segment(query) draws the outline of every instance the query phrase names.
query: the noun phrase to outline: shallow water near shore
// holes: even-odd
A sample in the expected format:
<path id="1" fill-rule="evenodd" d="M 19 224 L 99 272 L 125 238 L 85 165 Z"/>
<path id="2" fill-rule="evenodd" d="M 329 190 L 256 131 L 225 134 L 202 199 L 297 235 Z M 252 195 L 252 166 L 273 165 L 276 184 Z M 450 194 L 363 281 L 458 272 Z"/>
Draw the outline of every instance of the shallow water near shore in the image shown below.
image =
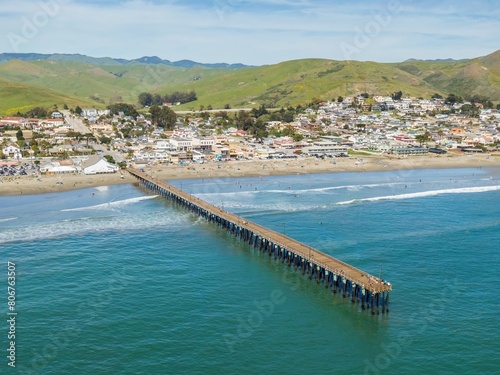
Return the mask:
<path id="1" fill-rule="evenodd" d="M 317 248 L 393 284 L 389 315 L 373 316 L 291 269 L 231 237 L 224 231 L 136 185 L 119 185 L 34 196 L 0 197 L 0 236 L 1 280 L 6 285 L 7 261 L 16 263 L 17 320 L 16 366 L 20 373 L 49 374 L 75 373 L 221 374 L 406 374 L 495 374 L 500 366 L 497 345 L 500 339 L 498 310 L 500 306 L 494 287 L 500 271 L 500 168 L 472 168 L 285 176 L 186 180 L 173 181 L 174 185 L 209 202 Z M 6 332 L 0 342 L 8 349 Z M 5 293 L 3 311 L 7 309 Z"/>

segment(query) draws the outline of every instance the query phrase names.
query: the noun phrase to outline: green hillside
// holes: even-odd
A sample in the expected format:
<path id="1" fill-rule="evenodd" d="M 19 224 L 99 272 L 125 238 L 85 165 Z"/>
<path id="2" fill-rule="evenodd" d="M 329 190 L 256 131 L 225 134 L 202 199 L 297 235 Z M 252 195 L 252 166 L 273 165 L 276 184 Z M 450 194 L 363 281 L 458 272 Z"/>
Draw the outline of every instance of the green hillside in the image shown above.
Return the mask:
<path id="1" fill-rule="evenodd" d="M 308 59 L 289 61 L 273 65 L 237 69 L 207 68 L 201 67 L 187 68 L 158 64 L 131 63 L 126 65 L 96 65 L 80 61 L 41 60 L 35 61 L 13 60 L 0 64 L 0 86 L 2 101 L 0 108 L 1 113 L 11 113 L 23 108 L 55 102 L 101 107 L 117 101 L 136 103 L 138 94 L 144 91 L 163 94 L 175 91 L 196 91 L 199 100 L 182 105 L 180 109 L 198 109 L 201 105 L 221 108 L 228 104 L 233 107 L 268 106 L 284 106 L 310 102 L 312 98 L 328 100 L 342 96 L 364 93 L 387 95 L 400 90 L 406 95 L 427 98 L 436 93 L 444 95 L 452 93 L 462 96 L 477 94 L 486 96 L 496 102 L 500 102 L 500 50 L 490 55 L 463 61 L 410 61 L 394 64 L 386 64 L 373 62 L 339 61 L 320 59 Z M 25 90 L 28 95 L 21 94 Z"/>
<path id="2" fill-rule="evenodd" d="M 69 96 L 64 95 L 49 89 L 45 89 L 5 80 L 0 78 L 0 114 L 7 115 L 12 115 L 18 112 L 24 113 L 30 109 L 38 106 L 48 108 L 56 105 L 61 109 L 65 103 L 70 107 L 75 107 L 76 105 L 85 106 L 92 105 L 89 101 Z"/>
<path id="3" fill-rule="evenodd" d="M 259 105 L 264 103 L 269 106 L 284 106 L 291 104 L 310 102 L 312 98 L 319 98 L 325 100 L 336 98 L 340 95 L 359 94 L 365 92 L 373 94 L 389 94 L 401 90 L 412 95 L 423 96 L 430 95 L 435 91 L 433 87 L 407 73 L 384 64 L 369 62 L 344 62 L 316 59 L 307 59 L 280 63 L 275 65 L 239 70 L 219 76 L 206 77 L 201 75 L 202 79 L 174 86 L 179 90 L 195 90 L 199 98 L 199 104 L 218 106 L 225 103 L 237 106 Z M 189 102 L 185 107 L 193 106 Z"/>
<path id="4" fill-rule="evenodd" d="M 488 96 L 492 101 L 500 101 L 500 50 L 487 56 L 459 62 L 436 62 L 414 61 L 397 64 L 395 64 L 398 68 L 429 84 L 446 93 L 454 93 L 461 96 L 478 95 Z"/>

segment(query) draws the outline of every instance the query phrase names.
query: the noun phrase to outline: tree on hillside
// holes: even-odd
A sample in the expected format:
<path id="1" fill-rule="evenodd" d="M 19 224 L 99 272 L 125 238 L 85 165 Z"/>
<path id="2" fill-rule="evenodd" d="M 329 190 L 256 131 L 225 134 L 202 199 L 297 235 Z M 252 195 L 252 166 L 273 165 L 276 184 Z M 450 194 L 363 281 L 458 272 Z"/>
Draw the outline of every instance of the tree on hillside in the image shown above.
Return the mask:
<path id="1" fill-rule="evenodd" d="M 143 92 L 139 94 L 138 99 L 139 103 L 144 107 L 147 106 L 151 106 L 153 103 L 153 96 L 151 93 L 145 92 Z"/>
<path id="2" fill-rule="evenodd" d="M 473 104 L 477 103 L 481 103 L 484 107 L 486 109 L 488 109 L 493 108 L 493 104 L 489 98 L 483 95 L 473 95 L 471 96 L 465 98 L 465 99 Z"/>
<path id="3" fill-rule="evenodd" d="M 252 115 L 256 118 L 258 118 L 263 115 L 269 113 L 266 108 L 264 104 L 262 104 L 258 109 L 254 108 L 252 110 Z"/>
<path id="4" fill-rule="evenodd" d="M 254 135 L 257 139 L 262 140 L 262 139 L 267 137 L 269 134 L 263 121 L 259 119 L 257 119 L 248 130 L 250 134 Z"/>
<path id="5" fill-rule="evenodd" d="M 45 108 L 39 107 L 35 107 L 28 111 L 24 114 L 24 117 L 35 118 L 47 118 L 48 114 L 47 110 Z"/>
<path id="6" fill-rule="evenodd" d="M 337 101 L 338 103 L 342 103 L 344 99 L 342 96 L 338 96 Z"/>
<path id="7" fill-rule="evenodd" d="M 134 118 L 135 119 L 137 119 L 138 113 L 136 109 L 133 105 L 125 103 L 116 103 L 107 106 L 111 113 L 117 115 L 121 112 L 126 116 L 130 116 Z"/>
<path id="8" fill-rule="evenodd" d="M 392 94 L 391 96 L 393 100 L 400 100 L 402 98 L 403 94 L 401 90 L 399 91 L 398 91 Z"/>
<path id="9" fill-rule="evenodd" d="M 175 92 L 168 94 L 163 95 L 157 94 L 152 94 L 147 92 L 143 92 L 139 95 L 138 99 L 139 103 L 143 106 L 148 106 L 155 105 L 160 106 L 164 103 L 179 103 L 183 104 L 197 100 L 196 94 L 194 91 L 184 92 L 175 91 Z"/>
<path id="10" fill-rule="evenodd" d="M 153 94 L 152 99 L 152 105 L 161 106 L 163 103 L 163 99 L 161 95 L 159 94 Z"/>
<path id="11" fill-rule="evenodd" d="M 77 115 L 81 115 L 82 111 L 82 108 L 80 106 L 76 106 L 74 111 Z"/>
<path id="12" fill-rule="evenodd" d="M 235 117 L 235 123 L 238 129 L 241 129 L 247 131 L 250 129 L 253 124 L 253 118 L 251 114 L 248 111 L 240 110 L 236 116 Z"/>
<path id="13" fill-rule="evenodd" d="M 479 117 L 480 109 L 474 104 L 465 104 L 460 108 L 460 112 L 468 116 L 469 117 Z"/>
<path id="14" fill-rule="evenodd" d="M 436 93 L 434 93 L 431 97 L 431 99 L 443 99 L 443 98 L 440 94 Z"/>
<path id="15" fill-rule="evenodd" d="M 319 106 L 322 101 L 321 99 L 317 97 L 313 97 L 310 103 L 308 103 L 308 107 L 313 109 L 318 110 Z"/>
<path id="16" fill-rule="evenodd" d="M 452 93 L 451 95 L 450 93 L 446 99 L 446 103 L 449 104 L 453 104 L 462 102 L 462 98 Z"/>
<path id="17" fill-rule="evenodd" d="M 421 147 L 423 143 L 426 143 L 430 141 L 431 139 L 431 133 L 427 131 L 425 133 L 417 135 L 415 138 L 419 143 L 419 144 Z"/>
<path id="18" fill-rule="evenodd" d="M 294 121 L 294 118 L 295 116 L 293 112 L 291 112 L 288 111 L 284 113 L 282 117 L 282 121 L 289 123 Z"/>
<path id="19" fill-rule="evenodd" d="M 22 130 L 18 130 L 16 133 L 16 137 L 18 141 L 23 141 L 25 140 Z"/>
<path id="20" fill-rule="evenodd" d="M 177 120 L 177 116 L 174 111 L 167 107 L 161 107 L 154 105 L 149 108 L 149 112 L 153 123 L 155 127 L 162 127 L 169 130 L 173 129 Z"/>

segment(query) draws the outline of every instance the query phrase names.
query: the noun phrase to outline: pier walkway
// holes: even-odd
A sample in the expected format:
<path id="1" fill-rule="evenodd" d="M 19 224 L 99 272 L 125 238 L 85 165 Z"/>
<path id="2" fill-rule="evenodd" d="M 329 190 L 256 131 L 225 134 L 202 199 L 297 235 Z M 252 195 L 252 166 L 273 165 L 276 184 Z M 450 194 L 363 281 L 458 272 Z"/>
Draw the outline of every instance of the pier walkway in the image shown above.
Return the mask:
<path id="1" fill-rule="evenodd" d="M 128 168 L 128 172 L 138 179 L 140 184 L 161 195 L 169 198 L 210 221 L 215 223 L 246 242 L 291 266 L 301 270 L 303 274 L 308 274 L 310 279 L 315 278 L 317 282 L 333 289 L 333 293 L 339 293 L 346 297 L 350 297 L 352 302 L 361 303 L 362 309 L 371 309 L 372 314 L 389 312 L 389 294 L 392 289 L 391 284 L 370 275 L 350 265 L 287 236 L 274 231 L 217 207 L 177 188 L 167 183 L 152 177 L 136 169 Z"/>

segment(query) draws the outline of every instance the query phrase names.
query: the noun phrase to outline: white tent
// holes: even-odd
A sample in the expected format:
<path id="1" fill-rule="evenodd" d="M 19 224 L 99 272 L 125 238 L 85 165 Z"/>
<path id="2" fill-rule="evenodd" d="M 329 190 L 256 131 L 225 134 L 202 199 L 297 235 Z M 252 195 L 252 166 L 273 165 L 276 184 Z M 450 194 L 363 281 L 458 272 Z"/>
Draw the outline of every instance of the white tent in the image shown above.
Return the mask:
<path id="1" fill-rule="evenodd" d="M 82 168 L 84 174 L 95 174 L 110 173 L 114 173 L 118 171 L 119 167 L 115 165 L 111 164 L 97 155 L 93 155 L 83 163 Z"/>

